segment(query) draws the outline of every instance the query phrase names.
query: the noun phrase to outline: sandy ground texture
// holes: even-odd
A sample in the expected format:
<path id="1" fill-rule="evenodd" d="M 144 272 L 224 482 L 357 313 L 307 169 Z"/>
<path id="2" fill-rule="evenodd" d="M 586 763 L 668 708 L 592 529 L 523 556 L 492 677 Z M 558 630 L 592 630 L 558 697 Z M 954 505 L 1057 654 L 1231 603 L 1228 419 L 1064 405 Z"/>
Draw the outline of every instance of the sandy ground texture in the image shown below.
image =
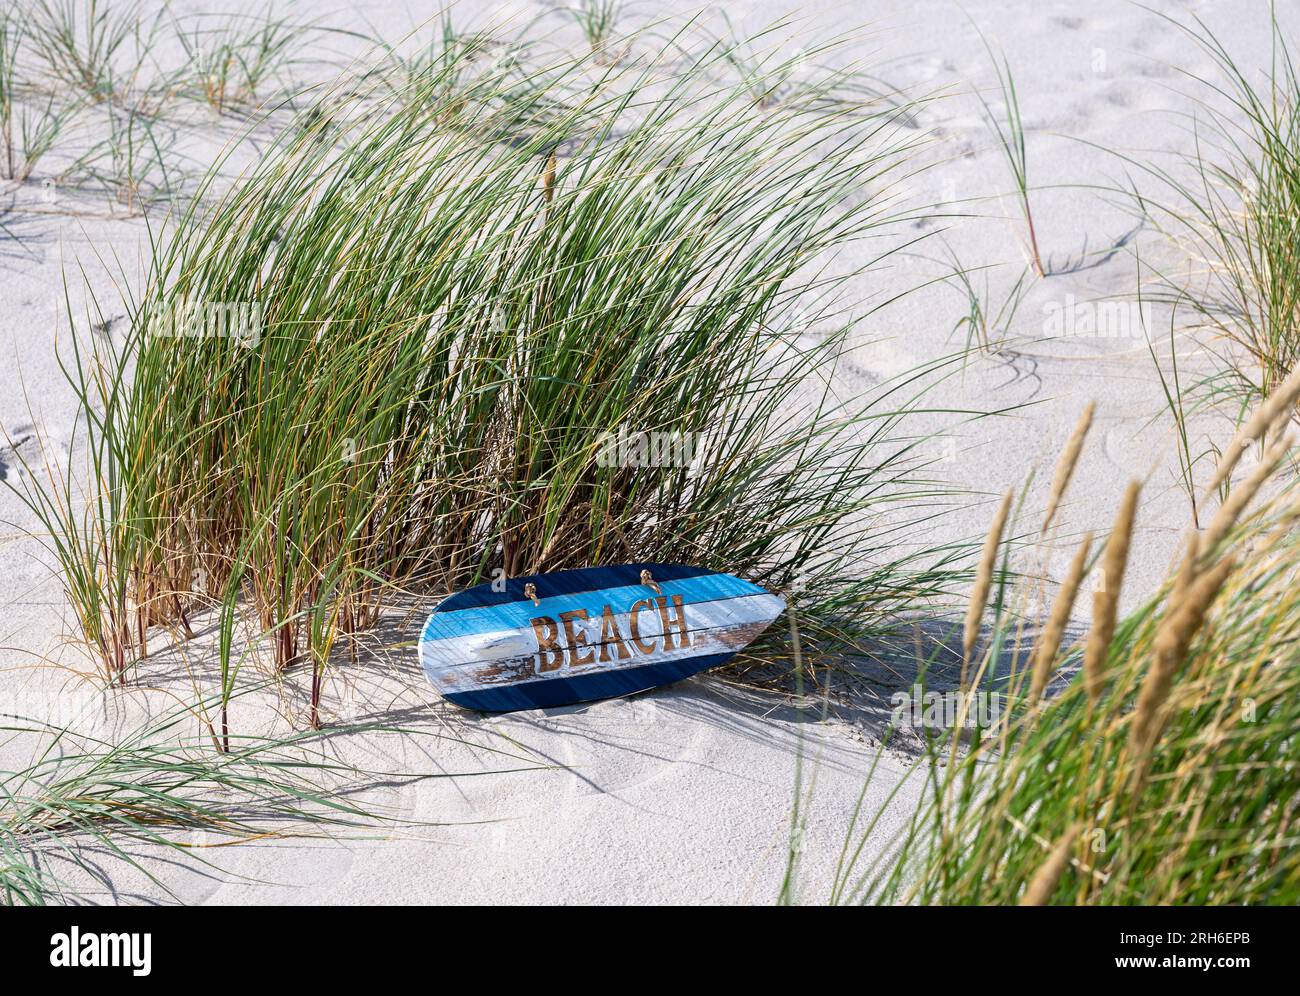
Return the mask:
<path id="1" fill-rule="evenodd" d="M 1187 498 L 1177 486 L 1172 430 L 1145 337 L 1054 335 L 1050 316 L 1081 303 L 1131 299 L 1137 286 L 1135 255 L 1171 252 L 1105 189 L 1124 181 L 1125 159 L 1188 150 L 1196 103 L 1179 71 L 1207 71 L 1207 60 L 1170 20 L 1123 0 L 1093 2 L 897 0 L 847 4 L 762 2 L 720 4 L 706 15 L 717 25 L 723 9 L 742 35 L 797 12 L 790 49 L 842 36 L 848 25 L 863 24 L 840 57 L 872 64 L 879 81 L 905 92 L 940 95 L 917 111 L 918 157 L 933 167 L 909 179 L 905 193 L 917 204 L 941 203 L 949 218 L 916 226 L 931 237 L 874 271 L 858 290 L 868 302 L 931 283 L 867 320 L 837 389 L 861 392 L 958 347 L 965 297 L 940 279 L 955 259 L 986 269 L 992 298 L 1005 295 L 1026 267 L 1010 175 L 971 89 L 994 85 L 990 62 L 974 25 L 1003 48 L 1015 74 L 1025 120 L 1038 239 L 1052 273 L 1034 284 L 1006 326 L 1006 348 L 973 358 L 942 387 L 942 407 L 1007 413 L 959 425 L 949 416 L 917 416 L 916 431 L 950 428 L 950 439 L 933 443 L 937 474 L 965 490 L 927 538 L 967 539 L 984 533 L 996 495 L 1035 476 L 1026 507 L 1042 509 L 1053 463 L 1085 403 L 1097 402 L 1097 419 L 1064 511 L 1062 544 L 1047 557 L 1048 574 L 1063 572 L 1073 535 L 1108 524 L 1127 478 L 1146 479 L 1139 537 L 1125 595 L 1130 604 L 1157 584 L 1187 523 Z M 844 707 L 822 722 L 816 706 L 707 676 L 633 699 L 490 719 L 446 707 L 419 674 L 412 648 L 369 675 L 340 678 L 333 692 L 338 719 L 388 718 L 418 732 L 339 736 L 329 749 L 370 770 L 430 776 L 373 788 L 370 803 L 409 823 L 378 836 L 223 847 L 204 872 L 144 858 L 157 881 L 106 857 L 103 882 L 81 882 L 92 901 L 337 903 L 514 902 L 770 902 L 785 870 L 797 755 L 803 753 L 819 772 L 802 845 L 802 898 L 822 899 L 883 724 L 880 709 Z M 93 298 L 111 321 L 144 268 L 149 226 L 142 218 L 109 218 L 92 194 L 69 193 L 53 204 L 35 181 L 3 195 L 8 236 L 0 241 L 0 426 L 27 458 L 76 446 L 77 407 L 57 364 L 55 341 L 67 334 L 66 290 L 76 315 Z M 10 493 L 0 492 L 0 693 L 17 706 L 83 696 L 58 581 L 28 530 L 35 523 Z M 1177 23 L 1202 18 L 1249 67 L 1267 63 L 1267 5 L 1260 0 L 1154 2 Z M 901 750 L 887 754 L 865 796 L 864 811 L 888 808 L 871 849 L 878 849 L 918 802 L 920 779 Z M 421 26 L 435 5 L 356 1 L 335 12 L 303 11 L 327 23 L 398 40 Z M 511 23 L 549 12 L 540 24 L 579 47 L 582 40 L 550 4 L 462 4 L 465 19 Z M 160 650 L 154 679 L 177 690 L 204 668 L 210 632 L 183 650 Z M 132 689 L 90 709 L 98 723 L 120 729 L 161 707 L 158 694 Z M 178 139 L 177 155 L 199 172 L 229 133 L 211 118 Z M 641 3 L 630 7 L 629 24 L 689 13 L 699 5 Z M 878 696 L 909 683 L 907 673 L 881 673 Z M 23 745 L 0 749 L 0 767 L 21 764 Z M 20 473 L 13 453 L 0 449 L 0 476 Z M 322 39 L 321 59 L 348 48 L 340 39 Z M 208 11 L 215 5 L 178 1 L 177 13 Z M 1164 330 L 1169 316 L 1156 308 L 1150 323 Z"/>

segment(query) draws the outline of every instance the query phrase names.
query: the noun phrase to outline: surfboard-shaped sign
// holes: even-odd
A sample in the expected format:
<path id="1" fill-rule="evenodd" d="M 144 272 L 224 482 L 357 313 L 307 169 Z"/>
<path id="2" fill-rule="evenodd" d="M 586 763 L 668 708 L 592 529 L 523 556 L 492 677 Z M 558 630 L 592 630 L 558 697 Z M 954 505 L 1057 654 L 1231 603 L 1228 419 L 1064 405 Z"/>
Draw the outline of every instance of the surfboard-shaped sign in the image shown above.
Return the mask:
<path id="1" fill-rule="evenodd" d="M 424 626 L 419 644 L 420 661 L 427 677 L 445 698 L 468 708 L 496 712 L 552 707 L 628 694 L 663 685 L 721 664 L 756 638 L 785 608 L 783 599 L 735 576 L 683 565 L 631 564 L 543 574 L 498 582 L 496 591 L 490 582 L 450 596 L 438 605 Z"/>

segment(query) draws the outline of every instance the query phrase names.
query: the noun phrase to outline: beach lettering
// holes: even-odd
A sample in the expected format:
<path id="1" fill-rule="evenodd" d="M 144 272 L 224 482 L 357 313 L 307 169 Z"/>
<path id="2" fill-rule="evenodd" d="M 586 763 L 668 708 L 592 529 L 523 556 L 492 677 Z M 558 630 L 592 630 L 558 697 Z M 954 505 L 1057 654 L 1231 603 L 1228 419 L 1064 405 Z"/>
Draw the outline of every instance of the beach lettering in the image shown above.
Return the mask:
<path id="1" fill-rule="evenodd" d="M 559 613 L 557 618 L 541 616 L 529 620 L 538 646 L 536 668 L 538 672 L 554 671 L 563 667 L 576 668 L 598 663 L 605 664 L 692 646 L 681 595 L 639 599 L 627 611 L 627 633 L 622 632 L 613 606 L 606 604 L 598 617 L 592 617 L 586 608 Z M 598 632 L 594 643 L 589 637 Z"/>

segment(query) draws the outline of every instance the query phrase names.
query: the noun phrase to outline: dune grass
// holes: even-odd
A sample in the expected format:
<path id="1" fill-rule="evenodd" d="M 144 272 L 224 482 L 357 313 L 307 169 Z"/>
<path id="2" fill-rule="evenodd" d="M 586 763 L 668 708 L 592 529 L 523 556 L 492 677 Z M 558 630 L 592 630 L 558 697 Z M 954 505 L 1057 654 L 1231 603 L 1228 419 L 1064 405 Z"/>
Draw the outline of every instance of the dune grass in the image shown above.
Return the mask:
<path id="1" fill-rule="evenodd" d="M 1300 212 L 1300 85 L 1289 40 L 1273 14 L 1270 64 L 1258 73 L 1250 73 L 1198 18 L 1190 24 L 1170 20 L 1213 64 L 1211 75 L 1185 74 L 1200 96 L 1199 112 L 1191 127 L 1193 150 L 1166 166 L 1157 161 L 1128 160 L 1133 167 L 1157 181 L 1156 190 L 1132 195 L 1148 219 L 1192 265 L 1179 270 L 1145 259 L 1151 277 L 1150 298 L 1168 303 L 1215 365 L 1211 375 L 1186 382 L 1177 400 L 1191 410 L 1219 404 L 1242 414 L 1272 392 L 1300 359 L 1297 317 L 1300 313 L 1300 244 L 1296 228 Z"/>
<path id="2" fill-rule="evenodd" d="M 229 737 L 225 751 L 211 750 L 218 733 L 211 720 L 222 699 L 213 697 L 171 705 L 126 732 L 97 733 L 82 728 L 84 722 L 65 725 L 0 713 L 0 733 L 9 751 L 15 743 L 29 746 L 31 760 L 15 770 L 0 770 L 0 906 L 96 901 L 113 864 L 134 869 L 163 897 L 179 900 L 161 876 L 173 863 L 213 875 L 221 875 L 220 849 L 243 842 L 330 836 L 357 837 L 368 833 L 400 831 L 404 822 L 381 810 L 365 793 L 376 785 L 409 784 L 431 778 L 458 777 L 452 772 L 421 773 L 360 770 L 345 760 L 317 733 Z M 510 747 L 495 748 L 480 744 L 475 749 L 499 762 L 501 772 L 533 770 L 543 765 Z M 352 729 L 422 736 L 431 734 L 369 724 Z M 257 690 L 245 683 L 241 695 Z"/>
<path id="3" fill-rule="evenodd" d="M 325 785 L 329 776 L 341 781 L 347 767 L 322 755 L 295 751 L 292 743 L 261 739 L 239 742 L 232 751 L 217 753 L 202 737 L 195 743 L 175 735 L 192 718 L 187 710 L 177 710 L 111 742 L 30 719 L 3 717 L 3 734 L 35 738 L 40 745 L 31 765 L 0 775 L 0 905 L 40 905 L 71 900 L 88 882 L 67 883 L 72 872 L 93 883 L 95 863 L 108 855 L 151 876 L 132 853 L 133 845 L 150 844 L 176 857 L 207 858 L 189 845 L 195 833 L 207 834 L 215 844 L 300 833 L 309 825 L 313 832 L 373 825 L 374 817 Z"/>
<path id="4" fill-rule="evenodd" d="M 142 213 L 152 203 L 166 198 L 175 191 L 179 183 L 173 150 L 175 131 L 147 114 L 106 105 L 99 108 L 103 116 L 103 137 L 62 174 L 64 181 L 100 190 L 129 215 Z"/>
<path id="5" fill-rule="evenodd" d="M 227 707 L 240 688 L 236 622 L 251 614 L 280 674 L 307 672 L 313 726 L 320 726 L 324 674 L 396 598 L 433 596 L 503 576 L 630 560 L 680 560 L 729 571 L 801 597 L 789 647 L 797 662 L 859 641 L 895 608 L 943 593 L 957 577 L 951 549 L 898 552 L 898 520 L 929 516 L 948 496 L 916 472 L 905 418 L 942 362 L 868 398 L 839 398 L 834 370 L 855 323 L 834 299 L 904 242 L 890 184 L 908 169 L 908 106 L 848 112 L 829 87 L 788 85 L 794 60 L 759 69 L 728 44 L 671 78 L 648 63 L 613 68 L 602 41 L 585 60 L 543 66 L 489 58 L 490 38 L 457 34 L 446 19 L 441 37 L 370 90 L 327 93 L 229 190 L 210 174 L 196 199 L 154 229 L 152 271 L 117 343 L 69 335 L 63 359 L 84 408 L 83 466 L 29 468 L 19 493 L 41 520 L 83 637 L 108 684 L 140 678 L 151 638 L 189 636 L 194 613 L 216 611 L 220 681 L 204 742 L 177 746 L 171 719 L 123 743 L 67 746 L 67 732 L 23 726 L 60 747 L 30 770 L 3 774 L 0 886 L 10 902 L 41 902 L 56 887 L 22 855 L 31 842 L 78 830 L 127 857 L 109 835 L 173 847 L 170 830 L 204 828 L 241 840 L 262 824 L 210 797 L 230 790 L 272 820 L 350 824 L 364 814 L 316 786 L 335 767 L 232 732 Z M 1284 653 L 1297 623 L 1295 508 L 1286 497 L 1240 527 L 1237 519 L 1287 449 L 1276 439 L 1294 401 L 1242 430 L 1265 458 L 1226 498 L 1160 594 L 1132 617 L 1115 618 L 1137 496 L 1130 490 L 1111 537 L 1079 548 L 1045 634 L 1006 680 L 1004 719 L 967 750 L 954 738 L 931 744 L 931 797 L 896 850 L 864 863 L 862 825 L 849 828 L 832 899 L 934 902 L 1295 902 L 1300 896 L 1295 840 L 1296 669 Z M 1211 292 L 1176 296 L 1260 366 L 1260 378 L 1229 370 L 1242 399 L 1289 396 L 1282 377 L 1294 362 L 1294 74 L 1286 57 L 1262 96 L 1216 47 L 1253 129 L 1228 168 L 1197 157 L 1203 197 L 1187 221 L 1211 259 Z M 152 117 L 119 105 L 139 77 L 141 24 L 95 3 L 41 1 L 34 43 L 51 71 L 110 114 L 105 181 L 136 211 L 166 158 Z M 191 33 L 194 95 L 219 112 L 253 105 L 287 56 L 283 22 L 266 19 L 264 32 Z M 1025 638 L 1003 613 L 1010 494 L 986 543 L 964 632 L 962 688 L 984 688 L 1000 650 Z M 1017 181 L 1035 270 L 1041 276 L 1015 88 L 1004 58 L 999 69 L 1008 121 L 990 116 Z M 0 112 L 8 175 L 22 179 L 11 128 L 18 33 L 0 19 Z M 1020 299 L 1024 275 L 996 313 L 960 273 L 971 313 L 957 325 L 984 347 Z M 1090 564 L 1101 563 L 1090 637 L 1063 647 L 1064 626 Z M 668 459 L 640 443 L 653 435 L 674 441 Z M 1076 447 L 1052 493 L 1055 510 L 1078 455 Z M 1054 674 L 1080 669 L 1061 695 L 1048 693 Z M 853 250 L 861 262 L 830 271 L 827 258 Z M 997 617 L 992 641 L 978 639 L 990 605 Z M 717 85 L 718 66 L 740 73 L 740 85 Z"/>
<path id="6" fill-rule="evenodd" d="M 1292 442 L 1285 436 L 1267 447 L 1263 460 L 1242 478 L 1202 531 L 1191 530 L 1180 561 L 1163 588 L 1129 616 L 1117 619 L 1118 594 L 1131 547 L 1139 490 L 1134 482 L 1117 510 L 1114 530 L 1098 553 L 1084 537 L 1044 631 L 1031 638 L 1012 614 L 995 621 L 972 686 L 1002 694 L 1001 715 L 967 741 L 960 730 L 974 706 L 968 696 L 960 701 L 956 728 L 927 741 L 928 759 L 913 770 L 926 782 L 926 801 L 900 835 L 873 855 L 865 846 L 880 817 L 859 813 L 846 836 L 830 901 L 983 904 L 1293 905 L 1300 900 L 1300 849 L 1296 831 L 1300 766 L 1300 661 L 1292 650 L 1300 625 L 1300 537 L 1295 489 L 1286 489 L 1249 518 L 1243 513 L 1276 474 Z M 1094 564 L 1092 625 L 1086 637 L 1062 647 L 1060 638 L 1088 564 Z M 1062 674 L 1070 678 L 1059 694 L 1043 696 L 1050 680 Z M 1255 418 L 1252 432 L 1262 435 L 1276 418 Z M 1013 664 L 1009 673 L 996 665 L 1007 649 Z"/>
<path id="7" fill-rule="evenodd" d="M 31 0 L 27 21 L 31 44 L 54 81 L 72 87 L 93 102 L 124 100 L 141 78 L 163 18 L 162 7 L 149 16 L 140 0 Z"/>
<path id="8" fill-rule="evenodd" d="M 23 67 L 30 44 L 28 24 L 20 10 L 0 10 L 0 177 L 20 183 L 29 179 L 40 160 L 52 147 L 77 109 L 77 103 L 60 103 L 52 96 L 42 97 L 33 92 Z"/>
<path id="9" fill-rule="evenodd" d="M 183 21 L 173 14 L 170 26 L 184 53 L 186 64 L 176 72 L 174 87 L 184 95 L 204 102 L 219 114 L 252 108 L 271 96 L 266 87 L 285 74 L 294 59 L 294 52 L 303 44 L 306 28 L 285 16 L 269 10 L 260 14 L 196 15 Z"/>
<path id="10" fill-rule="evenodd" d="M 1004 53 L 995 50 L 983 33 L 976 28 L 996 73 L 998 88 L 1002 98 L 1002 114 L 996 113 L 982 94 L 978 94 L 986 121 L 993 132 L 1009 168 L 1015 187 L 1016 195 L 1025 225 L 1028 260 L 1035 274 L 1041 278 L 1047 275 L 1039 248 L 1030 195 L 1029 171 L 1024 128 L 1017 91 L 1009 62 Z"/>
<path id="11" fill-rule="evenodd" d="M 501 73 L 482 65 L 502 48 L 500 40 L 489 30 L 470 30 L 459 28 L 450 12 L 444 12 L 437 22 L 435 32 L 428 42 L 407 56 L 395 51 L 390 52 L 387 62 L 377 74 L 382 79 L 389 79 L 394 94 L 426 98 L 432 84 L 437 83 L 445 95 L 443 102 L 450 108 L 456 106 L 458 94 L 462 99 L 470 99 L 477 93 L 493 93 Z M 480 76 L 485 77 L 477 87 L 473 84 Z"/>
<path id="12" fill-rule="evenodd" d="M 985 353 L 995 352 L 1007 341 L 1012 324 L 1029 287 L 1029 268 L 1023 269 L 1015 282 L 1000 300 L 995 297 L 990 287 L 989 270 L 984 268 L 982 282 L 977 282 L 975 272 L 962 266 L 952 253 L 952 276 L 945 282 L 960 293 L 966 304 L 966 310 L 954 325 L 953 335 L 962 337 L 967 352 L 977 349 Z"/>
<path id="13" fill-rule="evenodd" d="M 609 45 L 616 35 L 624 6 L 622 0 L 579 0 L 576 4 L 568 8 L 568 12 L 580 28 L 593 56 L 601 63 L 610 61 Z"/>
<path id="14" fill-rule="evenodd" d="M 17 79 L 17 62 L 22 43 L 23 24 L 7 10 L 0 12 L 0 142 L 3 146 L 3 164 L 6 178 L 15 179 L 17 172 L 14 126 L 14 118 L 16 109 L 15 90 Z"/>
<path id="15" fill-rule="evenodd" d="M 908 165 L 897 107 L 849 113 L 821 93 L 758 110 L 746 87 L 715 82 L 728 53 L 713 49 L 691 70 L 663 76 L 653 60 L 616 70 L 593 59 L 530 68 L 519 62 L 466 71 L 474 48 L 423 62 L 404 86 L 328 95 L 277 140 L 241 182 L 223 192 L 214 171 L 190 206 L 157 232 L 149 284 L 131 301 L 123 339 L 106 345 L 69 337 L 66 368 L 87 412 L 86 467 L 44 473 L 23 495 L 45 525 L 85 639 L 107 683 L 131 680 L 154 632 L 185 638 L 192 612 L 217 609 L 225 633 L 237 613 L 250 612 L 271 644 L 275 672 L 306 671 L 316 725 L 324 672 L 394 597 L 443 593 L 504 576 L 634 560 L 682 561 L 738 573 L 774 589 L 805 592 L 808 637 L 829 642 L 861 640 L 893 606 L 942 593 L 958 575 L 956 549 L 895 546 L 906 525 L 937 513 L 949 494 L 915 471 L 917 445 L 898 428 L 948 363 L 908 376 L 867 398 L 837 397 L 835 366 L 855 323 L 838 292 L 904 243 L 891 183 Z M 829 254 L 854 249 L 862 262 L 828 271 Z M 669 458 L 645 444 L 668 438 Z"/>

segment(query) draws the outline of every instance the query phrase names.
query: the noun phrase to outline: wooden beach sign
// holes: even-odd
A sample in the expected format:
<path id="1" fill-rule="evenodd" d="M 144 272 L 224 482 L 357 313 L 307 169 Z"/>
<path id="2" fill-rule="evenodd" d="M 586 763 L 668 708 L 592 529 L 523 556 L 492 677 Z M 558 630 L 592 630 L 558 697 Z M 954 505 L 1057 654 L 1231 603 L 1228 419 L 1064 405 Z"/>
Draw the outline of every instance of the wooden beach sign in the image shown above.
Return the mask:
<path id="1" fill-rule="evenodd" d="M 755 639 L 785 608 L 783 599 L 735 576 L 683 565 L 631 564 L 543 574 L 500 582 L 483 584 L 445 598 L 430 615 L 419 641 L 419 656 L 425 674 L 443 696 L 460 705 L 484 711 L 499 712 L 557 706 L 633 693 L 676 681 L 722 663 Z"/>

